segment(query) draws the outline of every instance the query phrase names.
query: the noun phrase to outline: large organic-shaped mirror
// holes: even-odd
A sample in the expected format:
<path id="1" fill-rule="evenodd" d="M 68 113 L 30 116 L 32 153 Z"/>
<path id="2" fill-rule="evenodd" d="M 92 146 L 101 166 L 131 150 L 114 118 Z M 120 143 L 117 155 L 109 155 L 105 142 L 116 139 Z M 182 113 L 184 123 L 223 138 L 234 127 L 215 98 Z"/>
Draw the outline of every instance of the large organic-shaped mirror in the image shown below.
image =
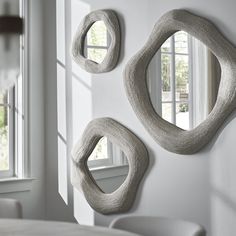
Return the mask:
<path id="1" fill-rule="evenodd" d="M 88 165 L 90 172 L 97 184 L 102 190 L 105 193 L 110 193 L 114 191 L 120 187 L 125 180 L 127 176 L 129 169 L 128 161 L 126 156 L 122 150 L 116 144 L 111 142 L 107 137 L 102 137 L 99 141 L 88 159 Z"/>
<path id="2" fill-rule="evenodd" d="M 236 70 L 236 49 L 219 31 L 212 23 L 205 19 L 184 10 L 172 10 L 161 17 L 155 26 L 149 38 L 143 48 L 136 53 L 131 59 L 126 66 L 124 73 L 124 84 L 128 98 L 137 116 L 147 130 L 157 143 L 169 151 L 182 154 L 191 154 L 196 152 L 208 143 L 227 117 L 236 108 Z M 171 59 L 167 56 L 174 57 L 174 50 L 181 50 L 177 53 L 186 55 L 186 47 L 178 46 L 184 42 L 178 42 L 178 38 L 184 37 L 182 30 L 201 41 L 215 56 L 219 62 L 221 71 L 221 75 L 217 98 L 216 97 L 215 105 L 208 108 L 209 115 L 198 120 L 194 123 L 194 119 L 186 125 L 180 124 L 174 121 L 178 112 L 192 109 L 189 103 L 186 103 L 187 99 L 193 103 L 197 97 L 191 99 L 188 91 L 194 86 L 194 81 L 191 85 L 177 80 L 175 84 L 173 81 L 163 81 L 162 89 L 166 94 L 157 93 L 158 98 L 164 105 L 164 99 L 171 99 L 167 96 L 170 96 L 175 106 L 172 107 L 173 113 L 167 114 L 164 120 L 158 113 L 158 107 L 155 109 L 150 97 L 148 86 L 148 66 L 158 50 L 162 49 L 164 63 L 163 64 L 163 73 L 175 73 L 174 69 L 167 69 L 172 65 L 166 61 L 173 60 L 172 66 L 178 67 L 181 63 L 180 69 L 183 70 L 186 65 L 186 59 L 176 57 Z M 215 84 L 220 76 L 218 73 L 213 79 Z M 204 69 L 200 69 L 198 73 L 204 73 Z M 182 31 L 178 34 L 172 37 L 177 31 Z M 203 115 L 195 112 L 197 117 Z M 175 89 L 170 90 L 169 85 Z M 166 76 L 167 80 L 172 76 Z M 165 94 L 168 98 L 163 98 Z M 161 66 L 159 66 L 159 71 L 161 70 Z M 215 100 L 210 98 L 211 102 Z M 177 44 L 174 49 L 175 42 Z M 218 92 L 216 88 L 214 92 Z M 170 51 L 168 56 L 168 49 Z M 181 127 L 174 125 L 177 124 Z"/>
<path id="3" fill-rule="evenodd" d="M 119 23 L 118 18 L 115 12 L 111 10 L 98 10 L 90 13 L 84 17 L 78 28 L 73 40 L 72 45 L 72 58 L 84 69 L 88 72 L 93 73 L 101 73 L 111 71 L 116 65 L 119 59 L 121 38 L 120 31 L 120 27 Z"/>
<path id="4" fill-rule="evenodd" d="M 80 141 L 74 146 L 72 153 L 72 174 L 71 181 L 74 187 L 82 191 L 90 206 L 97 211 L 103 214 L 108 214 L 128 211 L 132 207 L 138 188 L 140 182 L 148 166 L 149 160 L 147 149 L 140 139 L 128 129 L 116 121 L 110 118 L 100 118 L 92 121 L 88 124 L 84 132 Z M 88 166 L 90 161 L 103 161 L 104 163 L 109 162 L 107 155 L 107 150 L 110 143 L 117 145 L 124 153 L 126 155 L 129 166 L 128 173 L 125 179 L 116 189 L 105 191 L 97 183 Z"/>
<path id="5" fill-rule="evenodd" d="M 178 31 L 166 40 L 153 58 L 148 68 L 148 82 L 152 103 L 157 113 L 165 120 L 185 130 L 193 129 L 203 121 L 204 121 L 214 107 L 217 96 L 221 73 L 219 63 L 217 59 L 207 46 L 198 39 L 183 31 Z"/>

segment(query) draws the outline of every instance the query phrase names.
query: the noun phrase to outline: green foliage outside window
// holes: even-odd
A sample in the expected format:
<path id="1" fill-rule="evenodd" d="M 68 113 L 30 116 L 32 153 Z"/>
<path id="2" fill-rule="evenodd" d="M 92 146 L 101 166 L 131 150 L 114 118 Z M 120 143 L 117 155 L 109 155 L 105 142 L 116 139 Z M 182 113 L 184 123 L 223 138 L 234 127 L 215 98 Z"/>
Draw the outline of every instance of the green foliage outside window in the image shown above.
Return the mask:
<path id="1" fill-rule="evenodd" d="M 188 62 L 188 56 L 182 55 L 177 55 L 179 56 L 175 56 L 175 71 L 176 87 L 176 91 L 178 92 L 182 92 L 186 93 L 187 91 L 189 67 Z M 170 54 L 164 54 L 170 52 L 170 42 L 169 38 L 163 45 L 161 49 L 162 55 L 161 59 L 162 63 L 162 90 L 165 91 L 170 91 L 171 89 L 170 79 L 171 73 L 171 58 Z M 187 34 L 182 32 L 178 34 L 178 44 L 179 44 L 186 48 L 185 50 L 187 50 L 187 41 L 186 43 L 187 38 Z M 182 42 L 182 44 L 179 43 Z"/>
<path id="2" fill-rule="evenodd" d="M 3 170 L 8 170 L 9 168 L 8 147 L 8 135 L 7 116 L 7 108 L 3 106 L 0 106 L 0 171 Z M 3 94 L 0 94 L 0 103 L 3 104 L 4 102 Z"/>

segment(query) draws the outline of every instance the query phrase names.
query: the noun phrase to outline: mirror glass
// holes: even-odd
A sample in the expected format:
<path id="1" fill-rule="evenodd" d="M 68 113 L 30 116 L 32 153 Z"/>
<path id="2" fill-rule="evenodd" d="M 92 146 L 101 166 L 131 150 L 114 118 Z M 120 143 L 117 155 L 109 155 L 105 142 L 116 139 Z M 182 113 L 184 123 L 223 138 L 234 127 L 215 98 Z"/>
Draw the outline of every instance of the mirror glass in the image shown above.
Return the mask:
<path id="1" fill-rule="evenodd" d="M 108 48 L 110 43 L 109 34 L 107 30 L 107 28 L 104 22 L 102 21 L 96 21 L 90 28 L 87 33 L 86 38 L 84 45 L 84 56 L 89 59 L 95 62 L 100 63 L 103 61 L 107 53 Z"/>
<path id="2" fill-rule="evenodd" d="M 150 64 L 148 70 L 148 84 L 152 103 L 158 114 L 162 116 L 166 120 L 185 130 L 192 129 L 201 123 L 211 111 L 214 106 L 217 96 L 221 72 L 219 63 L 215 56 L 211 52 L 202 42 L 183 31 L 179 31 L 166 40 L 159 51 L 155 55 Z"/>
<path id="3" fill-rule="evenodd" d="M 110 193 L 116 190 L 124 181 L 127 176 L 129 168 L 127 158 L 121 150 L 116 144 L 112 143 L 105 137 L 104 137 L 97 143 L 96 147 L 90 156 L 88 160 L 88 166 L 91 173 L 96 182 L 101 189 L 106 193 Z"/>

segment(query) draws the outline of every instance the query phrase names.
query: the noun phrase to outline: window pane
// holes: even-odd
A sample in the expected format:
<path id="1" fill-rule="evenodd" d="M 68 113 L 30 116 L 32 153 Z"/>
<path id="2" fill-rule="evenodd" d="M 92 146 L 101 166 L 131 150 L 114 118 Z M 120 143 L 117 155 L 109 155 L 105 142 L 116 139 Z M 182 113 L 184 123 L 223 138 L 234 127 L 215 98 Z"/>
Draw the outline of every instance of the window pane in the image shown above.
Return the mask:
<path id="1" fill-rule="evenodd" d="M 190 58 L 186 55 L 176 55 L 175 57 L 176 71 L 175 69 L 176 79 L 176 101 L 187 101 L 189 96 L 189 67 L 188 58 Z"/>
<path id="2" fill-rule="evenodd" d="M 162 44 L 161 48 L 161 52 L 171 52 L 171 38 L 169 38 Z"/>
<path id="3" fill-rule="evenodd" d="M 172 104 L 170 103 L 162 103 L 162 118 L 169 122 L 172 122 Z"/>
<path id="4" fill-rule="evenodd" d="M 187 33 L 183 31 L 178 31 L 180 32 L 175 33 L 174 37 L 175 39 L 175 52 L 178 53 L 186 53 L 187 55 L 188 51 L 188 37 Z"/>
<path id="5" fill-rule="evenodd" d="M 4 97 L 3 93 L 0 93 L 0 104 L 3 104 L 4 102 Z"/>
<path id="6" fill-rule="evenodd" d="M 91 27 L 88 32 L 87 35 L 87 44 L 91 46 L 108 46 L 107 37 L 107 29 L 105 23 L 102 21 L 96 21 Z"/>
<path id="7" fill-rule="evenodd" d="M 101 63 L 104 59 L 107 53 L 107 49 L 102 49 L 92 48 L 88 48 L 87 51 L 87 58 L 98 63 Z"/>
<path id="8" fill-rule="evenodd" d="M 8 112 L 6 107 L 0 106 L 0 171 L 9 170 L 9 151 L 8 138 L 9 134 L 8 129 Z"/>
<path id="9" fill-rule="evenodd" d="M 172 100 L 171 93 L 171 76 L 170 78 L 171 72 L 171 56 L 169 55 L 163 54 L 161 55 L 161 59 L 162 81 L 162 101 L 170 101 Z"/>
<path id="10" fill-rule="evenodd" d="M 106 159 L 108 158 L 107 151 L 107 139 L 108 138 L 105 137 L 101 138 L 99 142 L 97 144 L 95 148 L 90 156 L 88 160 L 89 161 L 93 160 Z"/>
<path id="11" fill-rule="evenodd" d="M 177 103 L 176 106 L 176 125 L 181 128 L 187 130 L 189 129 L 189 107 L 188 103 Z"/>
<path id="12" fill-rule="evenodd" d="M 0 91 L 0 104 L 7 104 L 8 102 L 8 93 L 1 93 Z"/>

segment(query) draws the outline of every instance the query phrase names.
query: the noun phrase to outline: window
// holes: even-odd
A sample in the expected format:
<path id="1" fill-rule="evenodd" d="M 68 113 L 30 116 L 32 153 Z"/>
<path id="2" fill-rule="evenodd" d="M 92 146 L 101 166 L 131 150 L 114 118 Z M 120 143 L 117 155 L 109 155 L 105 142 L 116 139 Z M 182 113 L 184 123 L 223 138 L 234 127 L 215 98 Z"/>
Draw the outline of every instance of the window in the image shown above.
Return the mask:
<path id="1" fill-rule="evenodd" d="M 119 147 L 114 144 L 112 144 L 106 137 L 102 137 L 104 138 L 101 138 L 96 147 L 93 151 L 88 160 L 88 163 L 89 167 L 93 168 L 94 167 L 98 167 L 115 166 L 124 165 L 128 164 L 125 154 L 121 151 Z"/>
<path id="2" fill-rule="evenodd" d="M 171 37 L 162 45 L 161 50 L 161 79 L 162 83 L 161 98 L 161 113 L 163 118 L 168 121 L 184 129 L 188 129 L 192 128 L 192 115 L 191 102 L 190 104 L 192 90 L 191 89 L 191 57 L 190 53 L 191 49 L 191 44 L 190 42 L 191 38 L 186 32 L 180 31 Z"/>
<path id="3" fill-rule="evenodd" d="M 107 31 L 107 29 L 105 23 L 102 21 L 96 21 L 91 27 L 88 32 L 87 35 L 85 42 L 86 42 L 85 48 L 85 52 L 84 53 L 87 58 L 98 63 L 101 63 L 104 59 L 106 55 L 109 45 L 110 40 L 109 38 L 109 34 Z"/>
<path id="4" fill-rule="evenodd" d="M 193 128 L 200 124 L 208 115 L 214 106 L 217 97 L 220 80 L 221 70 L 220 65 L 217 59 L 207 47 L 202 42 L 183 31 L 179 31 L 166 40 L 153 58 L 148 69 L 148 74 L 149 78 L 148 83 L 153 106 L 159 115 L 169 122 L 174 124 L 183 129 L 188 130 Z"/>
<path id="5" fill-rule="evenodd" d="M 0 93 L 0 177 L 8 177 L 13 175 L 13 160 L 14 150 L 13 145 L 14 147 L 14 114 L 13 109 L 14 105 L 13 101 L 14 93 L 14 89 L 12 89 L 7 93 Z"/>
<path id="6" fill-rule="evenodd" d="M 21 178 L 25 177 L 26 173 L 26 164 L 25 162 L 27 155 L 25 148 L 26 142 L 26 128 L 25 124 L 26 118 L 26 106 L 25 106 L 27 97 L 26 80 L 26 53 L 25 49 L 26 43 L 26 39 L 25 35 L 21 35 L 19 39 L 20 68 L 16 84 L 13 88 L 6 92 L 0 92 L 0 178 L 18 177 Z M 9 2 L 14 5 L 9 4 L 9 8 L 11 11 L 11 8 L 18 11 L 21 16 L 25 18 L 25 32 L 27 32 L 26 18 L 25 14 L 27 5 L 27 1 L 20 1 L 17 0 Z M 15 15 L 18 12 L 14 12 Z"/>

